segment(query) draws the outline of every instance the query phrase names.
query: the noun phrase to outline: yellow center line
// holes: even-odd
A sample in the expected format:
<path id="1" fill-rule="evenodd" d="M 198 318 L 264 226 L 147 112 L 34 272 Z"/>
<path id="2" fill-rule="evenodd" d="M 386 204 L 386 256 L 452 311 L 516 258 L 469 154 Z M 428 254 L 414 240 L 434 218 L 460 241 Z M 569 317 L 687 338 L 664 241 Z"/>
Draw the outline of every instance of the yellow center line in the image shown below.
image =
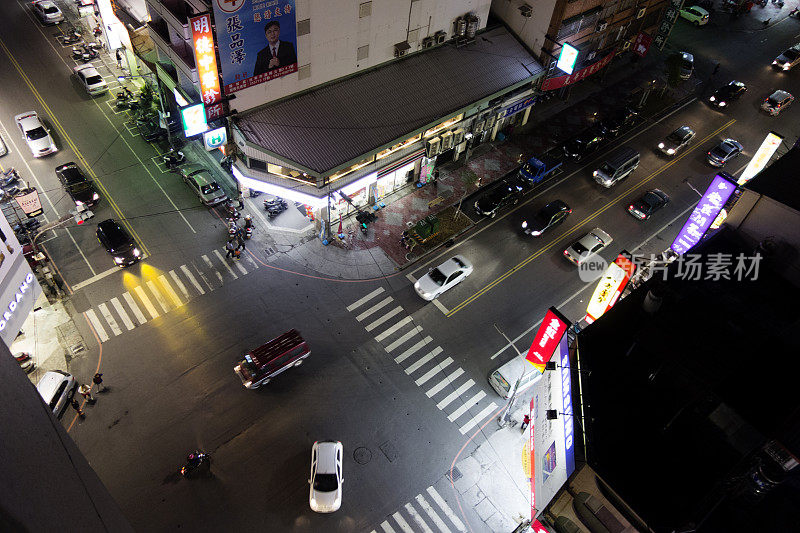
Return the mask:
<path id="1" fill-rule="evenodd" d="M 694 147 L 686 150 L 682 154 L 652 173 L 640 182 L 621 193 L 617 197 L 582 220 L 558 239 L 554 239 L 552 243 L 542 248 L 526 258 L 468 298 L 456 306 L 445 315 L 450 318 L 456 313 L 490 290 L 494 287 L 544 253 L 554 248 L 564 238 L 576 232 L 618 202 L 629 194 L 641 188 L 657 176 L 697 149 L 707 141 L 735 123 L 734 118 L 721 127 L 696 143 Z"/>
<path id="2" fill-rule="evenodd" d="M 149 251 L 134 229 L 129 223 L 119 207 L 114 200 L 111 195 L 65 130 L 56 116 L 47 104 L 32 82 L 25 73 L 1 38 L 0 45 L 8 58 L 33 94 L 36 99 L 44 109 L 49 116 L 51 121 L 63 139 L 73 151 L 78 159 L 87 170 L 90 177 L 98 186 L 119 220 L 129 231 L 137 242 L 139 246 L 146 255 L 150 255 Z"/>

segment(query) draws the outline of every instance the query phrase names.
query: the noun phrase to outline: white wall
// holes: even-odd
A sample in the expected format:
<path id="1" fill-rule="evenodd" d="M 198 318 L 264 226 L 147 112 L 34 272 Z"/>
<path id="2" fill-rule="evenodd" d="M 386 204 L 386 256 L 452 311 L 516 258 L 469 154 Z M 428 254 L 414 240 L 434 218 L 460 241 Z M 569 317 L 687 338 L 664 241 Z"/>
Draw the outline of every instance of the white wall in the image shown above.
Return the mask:
<path id="1" fill-rule="evenodd" d="M 504 21 L 510 29 L 533 53 L 536 57 L 540 57 L 542 46 L 546 45 L 544 36 L 547 32 L 557 0 L 493 0 L 490 11 L 498 18 Z M 518 7 L 526 3 L 532 7 L 532 16 L 528 18 L 522 17 Z"/>

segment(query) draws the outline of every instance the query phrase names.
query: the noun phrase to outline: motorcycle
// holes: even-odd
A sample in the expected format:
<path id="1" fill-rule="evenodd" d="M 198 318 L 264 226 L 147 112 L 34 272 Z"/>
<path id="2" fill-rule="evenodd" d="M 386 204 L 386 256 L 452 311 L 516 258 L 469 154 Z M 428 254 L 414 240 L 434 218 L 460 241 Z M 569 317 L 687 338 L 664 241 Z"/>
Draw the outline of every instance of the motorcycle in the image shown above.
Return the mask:
<path id="1" fill-rule="evenodd" d="M 234 204 L 230 200 L 225 204 L 225 208 L 229 219 L 238 220 L 241 216 Z"/>
<path id="2" fill-rule="evenodd" d="M 172 169 L 184 163 L 185 161 L 185 156 L 182 151 L 173 149 L 163 155 L 162 158 L 165 164 L 168 169 Z"/>
<path id="3" fill-rule="evenodd" d="M 261 191 L 253 190 L 255 189 L 250 189 L 249 193 L 249 197 L 254 198 L 255 198 L 261 195 L 262 193 Z"/>
<path id="4" fill-rule="evenodd" d="M 179 471 L 181 475 L 187 478 L 194 476 L 196 474 L 205 473 L 206 475 L 210 474 L 210 455 L 199 450 L 195 450 L 187 455 L 187 462 Z"/>
<path id="5" fill-rule="evenodd" d="M 271 219 L 275 218 L 286 210 L 285 208 L 268 208 L 267 211 L 268 218 Z"/>
<path id="6" fill-rule="evenodd" d="M 228 232 L 229 238 L 232 238 L 237 236 L 240 230 L 237 223 L 236 223 L 235 219 L 229 217 L 228 222 Z"/>
<path id="7" fill-rule="evenodd" d="M 76 30 L 73 29 L 71 32 L 60 35 L 58 39 L 62 45 L 67 45 L 76 43 L 82 40 L 82 34 Z"/>
<path id="8" fill-rule="evenodd" d="M 18 174 L 14 167 L 10 168 L 1 174 L 4 176 L 0 179 L 0 188 L 4 188 L 9 187 L 13 185 L 18 185 L 20 179 Z"/>
<path id="9" fill-rule="evenodd" d="M 99 55 L 97 43 L 84 43 L 72 48 L 72 58 L 77 61 L 87 62 L 97 58 Z"/>
<path id="10" fill-rule="evenodd" d="M 35 369 L 35 364 L 30 354 L 26 352 L 21 352 L 13 355 L 14 357 L 22 369 L 24 371 L 29 374 Z"/>

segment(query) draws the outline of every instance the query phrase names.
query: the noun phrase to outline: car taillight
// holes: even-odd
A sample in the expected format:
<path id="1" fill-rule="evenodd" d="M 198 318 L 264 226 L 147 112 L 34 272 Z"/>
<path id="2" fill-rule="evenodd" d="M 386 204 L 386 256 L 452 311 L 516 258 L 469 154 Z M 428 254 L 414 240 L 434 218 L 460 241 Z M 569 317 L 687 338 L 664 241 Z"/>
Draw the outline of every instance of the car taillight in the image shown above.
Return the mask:
<path id="1" fill-rule="evenodd" d="M 628 210 L 631 211 L 632 211 L 634 207 L 631 203 L 631 205 L 629 205 Z"/>

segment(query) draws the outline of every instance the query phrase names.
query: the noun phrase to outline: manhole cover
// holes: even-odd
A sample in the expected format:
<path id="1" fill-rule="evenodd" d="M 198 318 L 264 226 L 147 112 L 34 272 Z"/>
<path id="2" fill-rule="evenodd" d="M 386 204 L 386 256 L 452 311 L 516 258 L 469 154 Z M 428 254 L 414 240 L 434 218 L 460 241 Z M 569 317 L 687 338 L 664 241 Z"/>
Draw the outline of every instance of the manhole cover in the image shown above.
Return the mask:
<path id="1" fill-rule="evenodd" d="M 453 467 L 452 470 L 447 472 L 447 476 L 453 483 L 460 479 L 462 477 L 462 473 L 460 471 L 457 467 Z"/>
<path id="2" fill-rule="evenodd" d="M 370 461 L 372 457 L 372 452 L 368 448 L 364 447 L 360 447 L 355 449 L 353 456 L 355 461 L 359 464 L 364 465 Z"/>

